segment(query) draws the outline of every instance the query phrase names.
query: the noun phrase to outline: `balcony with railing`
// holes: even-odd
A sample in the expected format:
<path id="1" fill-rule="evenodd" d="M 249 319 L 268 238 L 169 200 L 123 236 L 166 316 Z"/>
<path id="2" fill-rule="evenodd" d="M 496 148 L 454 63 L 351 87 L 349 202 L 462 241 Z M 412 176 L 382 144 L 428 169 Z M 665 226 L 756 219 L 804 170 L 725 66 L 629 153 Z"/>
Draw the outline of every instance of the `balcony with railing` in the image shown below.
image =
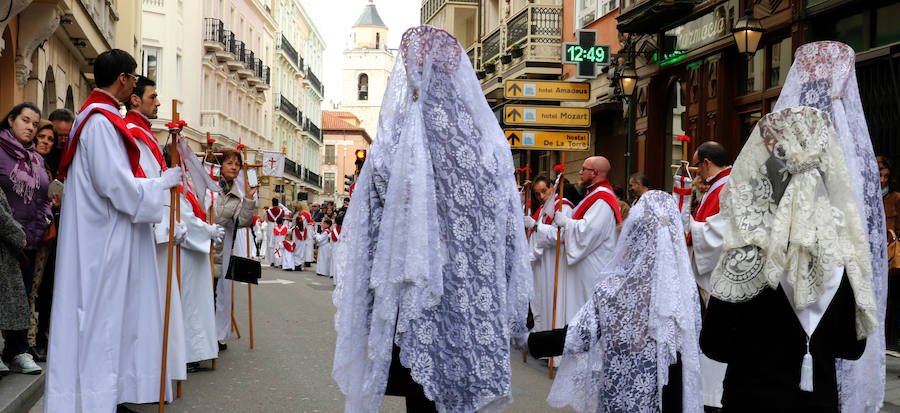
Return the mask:
<path id="1" fill-rule="evenodd" d="M 282 33 L 277 45 L 278 49 L 284 53 L 285 58 L 295 66 L 298 70 L 302 70 L 302 66 L 299 62 L 299 54 L 289 41 Z"/>
<path id="2" fill-rule="evenodd" d="M 205 28 L 204 33 L 204 46 L 207 51 L 214 53 L 225 51 L 225 35 L 224 24 L 221 20 L 214 18 L 205 18 L 204 21 Z"/>
<path id="3" fill-rule="evenodd" d="M 616 18 L 618 22 L 617 29 L 620 33 L 637 33 L 641 34 L 656 33 L 664 26 L 672 22 L 677 21 L 687 16 L 692 12 L 695 5 L 702 2 L 698 0 L 620 0 L 620 13 Z"/>
<path id="4" fill-rule="evenodd" d="M 303 179 L 302 168 L 294 161 L 288 158 L 285 158 L 285 162 L 284 167 L 285 173 L 286 173 L 297 178 L 298 180 Z"/>
<path id="5" fill-rule="evenodd" d="M 481 47 L 482 47 L 481 43 L 474 43 L 466 50 L 467 56 L 468 54 L 469 59 L 473 66 L 476 70 L 480 70 L 482 62 L 481 57 Z"/>
<path id="6" fill-rule="evenodd" d="M 322 184 L 320 175 L 313 172 L 308 169 L 304 168 L 304 175 L 303 180 L 307 183 L 315 186 L 321 189 Z"/>
<path id="7" fill-rule="evenodd" d="M 320 142 L 322 141 L 322 134 L 321 130 L 318 126 L 311 122 L 309 122 L 308 127 L 309 133 L 316 139 Z"/>
<path id="8" fill-rule="evenodd" d="M 299 116 L 299 112 L 297 108 L 285 95 L 279 94 L 278 98 L 276 101 L 276 109 L 279 111 L 297 127 L 299 128 L 300 121 Z"/>
<path id="9" fill-rule="evenodd" d="M 245 68 L 245 63 L 244 65 L 246 49 L 245 43 L 241 40 L 235 39 L 234 42 L 234 59 L 227 62 L 227 66 L 232 70 L 236 71 L 241 70 Z"/>
<path id="10" fill-rule="evenodd" d="M 254 84 L 252 78 L 255 73 L 255 67 L 256 59 L 252 50 L 246 49 L 244 53 L 242 61 L 244 64 L 244 68 L 239 69 L 238 73 L 241 78 L 247 78 L 249 77 L 248 81 L 252 84 Z"/>
<path id="11" fill-rule="evenodd" d="M 308 80 L 309 80 L 310 84 L 314 90 L 318 93 L 320 97 L 324 97 L 324 91 L 323 86 L 318 78 L 311 69 L 312 68 L 307 67 L 306 74 Z"/>
<path id="12" fill-rule="evenodd" d="M 449 3 L 470 5 L 476 7 L 478 6 L 479 0 L 426 0 L 422 5 L 420 11 L 420 22 L 426 23 L 436 14 L 440 11 L 443 6 Z"/>
<path id="13" fill-rule="evenodd" d="M 482 83 L 487 83 L 495 76 L 502 74 L 503 78 L 514 78 L 527 74 L 548 74 L 552 75 L 561 73 L 562 6 L 530 4 L 508 19 L 493 32 L 482 40 L 482 51 L 481 56 L 485 73 Z"/>
<path id="14" fill-rule="evenodd" d="M 223 46 L 223 50 L 215 53 L 216 59 L 220 62 L 224 62 L 229 61 L 235 59 L 235 45 L 236 39 L 234 33 L 229 30 L 225 30 L 223 29 L 221 33 L 222 42 Z"/>

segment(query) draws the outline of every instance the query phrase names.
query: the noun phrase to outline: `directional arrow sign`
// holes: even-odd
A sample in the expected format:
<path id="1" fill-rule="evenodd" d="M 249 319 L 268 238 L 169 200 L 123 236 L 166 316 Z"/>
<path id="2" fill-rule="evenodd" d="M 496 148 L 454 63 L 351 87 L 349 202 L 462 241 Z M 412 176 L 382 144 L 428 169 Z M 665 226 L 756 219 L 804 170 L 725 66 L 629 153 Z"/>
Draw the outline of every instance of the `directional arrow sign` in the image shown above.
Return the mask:
<path id="1" fill-rule="evenodd" d="M 586 127 L 590 126 L 590 110 L 585 108 L 574 108 L 546 106 L 506 105 L 504 108 L 504 123 L 508 125 L 558 126 Z"/>
<path id="2" fill-rule="evenodd" d="M 526 149 L 549 150 L 574 151 L 580 151 L 589 150 L 590 134 L 588 131 L 574 130 L 538 130 L 506 129 L 504 131 L 512 149 Z"/>
<path id="3" fill-rule="evenodd" d="M 590 100 L 590 84 L 586 82 L 570 82 L 550 81 L 528 80 L 506 80 L 504 87 L 504 97 L 508 99 L 535 100 L 549 100 L 586 101 Z"/>

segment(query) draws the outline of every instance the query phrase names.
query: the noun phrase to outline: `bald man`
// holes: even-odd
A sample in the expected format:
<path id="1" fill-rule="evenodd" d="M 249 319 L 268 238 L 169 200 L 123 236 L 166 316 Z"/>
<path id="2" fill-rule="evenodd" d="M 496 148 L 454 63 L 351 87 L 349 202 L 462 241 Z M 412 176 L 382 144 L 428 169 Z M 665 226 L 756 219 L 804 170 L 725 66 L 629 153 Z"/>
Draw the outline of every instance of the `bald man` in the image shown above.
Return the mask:
<path id="1" fill-rule="evenodd" d="M 581 185 L 586 191 L 586 196 L 575 208 L 571 218 L 563 214 L 556 214 L 554 224 L 562 229 L 562 238 L 565 243 L 565 254 L 568 266 L 566 281 L 565 318 L 568 323 L 588 300 L 592 294 L 600 272 L 613 256 L 616 239 L 616 227 L 622 220 L 615 194 L 607 179 L 611 164 L 606 158 L 598 156 L 586 158 L 580 171 Z"/>

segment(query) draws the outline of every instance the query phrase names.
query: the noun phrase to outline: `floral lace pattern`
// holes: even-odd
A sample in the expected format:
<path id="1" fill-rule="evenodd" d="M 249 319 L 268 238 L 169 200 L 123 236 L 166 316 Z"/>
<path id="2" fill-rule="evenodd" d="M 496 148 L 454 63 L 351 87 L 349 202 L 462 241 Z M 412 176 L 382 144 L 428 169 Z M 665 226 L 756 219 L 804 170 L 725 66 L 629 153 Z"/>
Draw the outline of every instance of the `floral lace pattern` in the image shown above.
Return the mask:
<path id="1" fill-rule="evenodd" d="M 855 361 L 838 360 L 838 380 L 842 412 L 878 412 L 882 405 L 885 385 L 885 347 L 883 329 L 887 290 L 887 257 L 884 212 L 879 183 L 879 172 L 859 94 L 855 70 L 855 53 L 848 45 L 837 42 L 826 41 L 806 44 L 797 49 L 795 59 L 774 110 L 801 105 L 814 107 L 829 113 L 836 131 L 838 144 L 843 150 L 855 198 L 866 233 L 872 268 L 871 283 L 877 308 L 876 315 L 880 327 L 868 337 L 866 350 L 861 358 Z"/>
<path id="2" fill-rule="evenodd" d="M 604 271 L 591 299 L 577 314 L 569 325 L 562 362 L 547 401 L 554 406 L 570 405 L 580 412 L 660 412 L 663 386 L 668 382 L 668 367 L 677 361 L 677 353 L 681 353 L 683 380 L 683 412 L 703 412 L 699 354 L 700 314 L 693 274 L 685 245 L 680 213 L 672 197 L 661 191 L 646 192 L 631 210 L 622 230 L 614 259 Z"/>
<path id="3" fill-rule="evenodd" d="M 860 339 L 876 328 L 875 305 L 870 282 L 871 264 L 864 231 L 854 198 L 845 196 L 852 191 L 844 157 L 827 113 L 810 107 L 798 106 L 770 113 L 762 118 L 733 166 L 731 176 L 720 199 L 722 215 L 731 222 L 731 230 L 726 232 L 722 256 L 711 277 L 711 295 L 726 301 L 741 302 L 753 298 L 765 287 L 776 289 L 783 275 L 793 288 L 793 301 L 796 309 L 804 309 L 822 297 L 826 277 L 832 277 L 834 268 L 844 266 L 856 299 L 857 311 L 857 331 Z"/>
<path id="4" fill-rule="evenodd" d="M 530 271 L 509 146 L 481 92 L 473 70 L 457 41 L 444 31 L 425 25 L 406 31 L 382 107 L 378 136 L 360 175 L 345 221 L 342 243 L 351 254 L 336 276 L 339 283 L 333 298 L 338 310 L 334 320 L 338 336 L 332 375 L 347 396 L 346 412 L 379 412 L 394 342 L 400 347 L 400 360 L 442 412 L 498 411 L 510 401 L 510 335 L 522 335 L 532 290 Z"/>

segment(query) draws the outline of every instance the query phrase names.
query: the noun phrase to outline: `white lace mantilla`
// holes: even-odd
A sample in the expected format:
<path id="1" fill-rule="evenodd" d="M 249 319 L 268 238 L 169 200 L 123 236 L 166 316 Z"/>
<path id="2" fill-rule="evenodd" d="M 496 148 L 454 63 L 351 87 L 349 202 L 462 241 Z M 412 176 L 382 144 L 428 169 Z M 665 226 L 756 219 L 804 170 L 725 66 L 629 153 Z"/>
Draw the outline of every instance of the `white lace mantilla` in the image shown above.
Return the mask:
<path id="1" fill-rule="evenodd" d="M 346 396 L 346 412 L 380 412 L 394 342 L 400 347 L 400 360 L 441 412 L 498 411 L 510 401 L 510 335 L 524 335 L 528 304 L 533 293 L 520 205 L 509 145 L 483 95 L 468 58 L 458 41 L 445 31 L 421 25 L 405 32 L 380 112 L 378 135 L 359 177 L 343 226 L 341 247 L 347 260 L 337 267 L 338 286 L 334 294 L 337 341 L 332 375 Z"/>
<path id="2" fill-rule="evenodd" d="M 776 289 L 783 275 L 793 288 L 793 304 L 798 311 L 806 308 L 822 296 L 826 280 L 832 276 L 836 267 L 843 266 L 853 289 L 857 308 L 857 332 L 860 339 L 876 328 L 875 303 L 870 283 L 871 265 L 865 234 L 854 198 L 846 164 L 827 113 L 813 108 L 801 106 L 773 112 L 761 118 L 737 159 L 720 199 L 721 213 L 731 225 L 725 236 L 722 256 L 711 277 L 711 294 L 724 301 L 739 302 L 750 300 L 766 288 Z"/>
<path id="3" fill-rule="evenodd" d="M 868 338 L 865 352 L 859 360 L 853 361 L 838 360 L 838 380 L 841 405 L 844 412 L 877 413 L 882 406 L 885 384 L 885 347 L 883 327 L 887 292 L 887 259 L 885 218 L 879 183 L 879 172 L 859 94 L 855 70 L 855 53 L 848 45 L 831 41 L 808 43 L 797 49 L 795 58 L 774 110 L 801 105 L 813 107 L 828 112 L 837 133 L 838 143 L 843 150 L 856 202 L 865 228 L 872 268 L 871 282 L 877 307 L 876 315 L 879 326 Z"/>
<path id="4" fill-rule="evenodd" d="M 683 384 L 683 412 L 703 412 L 699 351 L 700 311 L 694 278 L 685 244 L 683 229 L 679 210 L 671 195 L 660 191 L 648 191 L 631 210 L 622 230 L 614 258 L 604 271 L 592 297 L 577 314 L 569 325 L 563 357 L 548 400 L 554 406 L 570 405 L 580 412 L 660 412 L 663 386 L 668 383 L 669 366 L 677 362 L 677 354 L 681 353 Z"/>

